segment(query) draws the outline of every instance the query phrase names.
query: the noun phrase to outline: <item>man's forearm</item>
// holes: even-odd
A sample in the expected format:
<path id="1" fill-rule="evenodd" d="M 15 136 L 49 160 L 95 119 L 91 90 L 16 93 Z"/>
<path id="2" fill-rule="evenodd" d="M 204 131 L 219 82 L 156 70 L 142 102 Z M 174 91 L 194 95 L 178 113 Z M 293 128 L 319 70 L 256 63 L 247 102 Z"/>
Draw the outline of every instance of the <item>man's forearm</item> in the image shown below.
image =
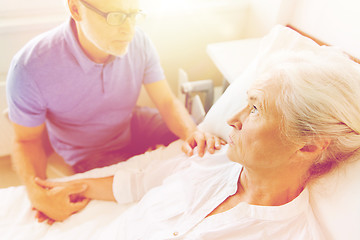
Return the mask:
<path id="1" fill-rule="evenodd" d="M 46 178 L 46 172 L 47 158 L 44 150 L 42 144 L 41 140 L 23 141 L 18 141 L 14 141 L 12 158 L 13 164 L 18 175 L 21 180 L 25 185 L 34 184 L 33 179 L 37 177 L 44 179 Z"/>
<path id="2" fill-rule="evenodd" d="M 162 117 L 170 130 L 179 137 L 184 140 L 190 136 L 196 129 L 196 125 L 186 109 L 183 105 L 175 96 L 172 92 L 166 80 L 164 78 L 163 80 L 148 84 L 144 84 L 147 92 L 159 111 Z"/>
<path id="3" fill-rule="evenodd" d="M 46 177 L 46 164 L 47 160 L 45 152 L 43 148 L 41 140 L 34 140 L 30 141 L 15 141 L 13 146 L 13 150 L 12 159 L 15 170 L 23 184 L 25 185 L 28 195 L 33 207 L 40 211 L 44 212 L 43 205 L 44 207 L 44 189 L 37 185 L 35 181 L 36 177 L 43 179 L 47 178 Z"/>
<path id="4" fill-rule="evenodd" d="M 163 111 L 159 109 L 161 114 L 169 129 L 182 139 L 185 140 L 191 133 L 195 131 L 197 127 L 190 115 L 186 109 L 181 103 L 181 102 L 176 99 L 174 99 L 174 100 L 170 102 L 165 106 Z"/>

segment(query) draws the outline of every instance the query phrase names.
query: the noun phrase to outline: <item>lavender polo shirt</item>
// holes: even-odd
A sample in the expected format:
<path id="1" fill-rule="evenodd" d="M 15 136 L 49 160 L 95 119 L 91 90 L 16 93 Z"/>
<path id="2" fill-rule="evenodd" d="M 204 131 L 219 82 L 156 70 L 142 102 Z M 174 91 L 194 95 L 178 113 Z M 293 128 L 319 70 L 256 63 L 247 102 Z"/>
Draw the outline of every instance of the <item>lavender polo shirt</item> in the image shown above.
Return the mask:
<path id="1" fill-rule="evenodd" d="M 137 29 L 133 40 L 129 46 L 128 53 L 122 57 L 116 57 L 105 64 L 98 64 L 91 61 L 83 52 L 75 36 L 74 21 L 70 20 L 60 26 L 33 39 L 21 50 L 14 57 L 9 72 L 7 82 L 7 96 L 10 120 L 18 124 L 29 127 L 38 126 L 46 122 L 51 143 L 55 150 L 71 165 L 92 155 L 125 147 L 130 142 L 130 121 L 133 109 L 140 93 L 141 85 L 155 82 L 164 79 L 163 71 L 160 65 L 158 56 L 154 47 L 148 38 L 141 30 Z"/>

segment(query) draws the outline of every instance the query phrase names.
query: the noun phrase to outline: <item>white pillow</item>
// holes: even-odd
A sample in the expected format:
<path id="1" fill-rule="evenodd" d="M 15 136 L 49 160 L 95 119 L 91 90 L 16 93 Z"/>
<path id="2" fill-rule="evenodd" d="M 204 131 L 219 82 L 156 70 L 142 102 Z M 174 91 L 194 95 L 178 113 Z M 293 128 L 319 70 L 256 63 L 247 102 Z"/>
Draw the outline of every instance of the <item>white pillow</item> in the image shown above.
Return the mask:
<path id="1" fill-rule="evenodd" d="M 328 239 L 337 239 L 341 240 L 360 239 L 360 161 L 357 159 L 320 178 L 310 186 L 310 202 L 315 214 L 324 230 Z M 209 111 L 204 120 L 198 127 L 204 131 L 210 132 L 227 140 L 231 129 L 226 123 L 226 120 L 246 105 L 246 92 L 254 80 L 256 68 L 259 62 L 278 50 L 285 50 L 300 51 L 304 50 L 319 51 L 324 49 L 310 39 L 303 36 L 291 29 L 277 24 L 261 41 L 260 49 L 255 59 L 243 73 L 232 83 L 221 97 Z"/>
<path id="2" fill-rule="evenodd" d="M 346 240 L 360 240 L 360 159 L 354 159 L 353 161 L 346 163 L 332 172 L 320 178 L 310 185 L 310 202 L 315 214 L 325 231 L 330 235 L 327 239 Z"/>

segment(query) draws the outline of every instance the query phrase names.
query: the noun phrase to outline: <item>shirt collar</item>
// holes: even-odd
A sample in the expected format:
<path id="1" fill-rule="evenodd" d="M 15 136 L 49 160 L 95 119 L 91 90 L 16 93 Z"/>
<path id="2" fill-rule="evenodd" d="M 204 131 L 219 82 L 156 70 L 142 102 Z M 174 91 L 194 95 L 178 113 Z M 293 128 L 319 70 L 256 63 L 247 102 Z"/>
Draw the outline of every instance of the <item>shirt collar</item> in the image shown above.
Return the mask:
<path id="1" fill-rule="evenodd" d="M 309 209 L 309 192 L 307 187 L 297 197 L 288 203 L 280 206 L 267 206 L 251 205 L 243 202 L 236 206 L 236 211 L 239 211 L 239 215 L 244 215 L 251 218 L 258 219 L 274 221 L 283 220 L 291 218 L 303 213 Z"/>
<path id="2" fill-rule="evenodd" d="M 69 51 L 73 56 L 78 64 L 82 69 L 85 72 L 89 72 L 93 67 L 98 66 L 103 66 L 103 64 L 93 62 L 84 52 L 78 40 L 75 22 L 71 17 L 68 22 L 65 25 L 64 31 L 65 39 L 69 49 Z M 106 62 L 106 64 L 114 60 L 115 58 L 116 57 L 111 57 L 109 61 Z"/>

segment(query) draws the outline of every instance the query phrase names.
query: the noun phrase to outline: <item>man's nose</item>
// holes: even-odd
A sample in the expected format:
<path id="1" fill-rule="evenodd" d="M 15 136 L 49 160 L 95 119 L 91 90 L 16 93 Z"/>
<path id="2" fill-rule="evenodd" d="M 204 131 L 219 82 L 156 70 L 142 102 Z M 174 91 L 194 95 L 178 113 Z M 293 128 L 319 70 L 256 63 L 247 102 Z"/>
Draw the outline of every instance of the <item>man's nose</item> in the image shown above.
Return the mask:
<path id="1" fill-rule="evenodd" d="M 118 32 L 123 34 L 124 32 L 129 33 L 133 32 L 133 31 L 135 27 L 135 25 L 134 25 L 129 17 L 127 17 L 121 25 L 117 26 L 115 26 Z"/>
<path id="2" fill-rule="evenodd" d="M 135 26 L 135 22 L 131 17 L 127 16 L 122 24 L 123 27 L 129 28 L 133 28 Z"/>

